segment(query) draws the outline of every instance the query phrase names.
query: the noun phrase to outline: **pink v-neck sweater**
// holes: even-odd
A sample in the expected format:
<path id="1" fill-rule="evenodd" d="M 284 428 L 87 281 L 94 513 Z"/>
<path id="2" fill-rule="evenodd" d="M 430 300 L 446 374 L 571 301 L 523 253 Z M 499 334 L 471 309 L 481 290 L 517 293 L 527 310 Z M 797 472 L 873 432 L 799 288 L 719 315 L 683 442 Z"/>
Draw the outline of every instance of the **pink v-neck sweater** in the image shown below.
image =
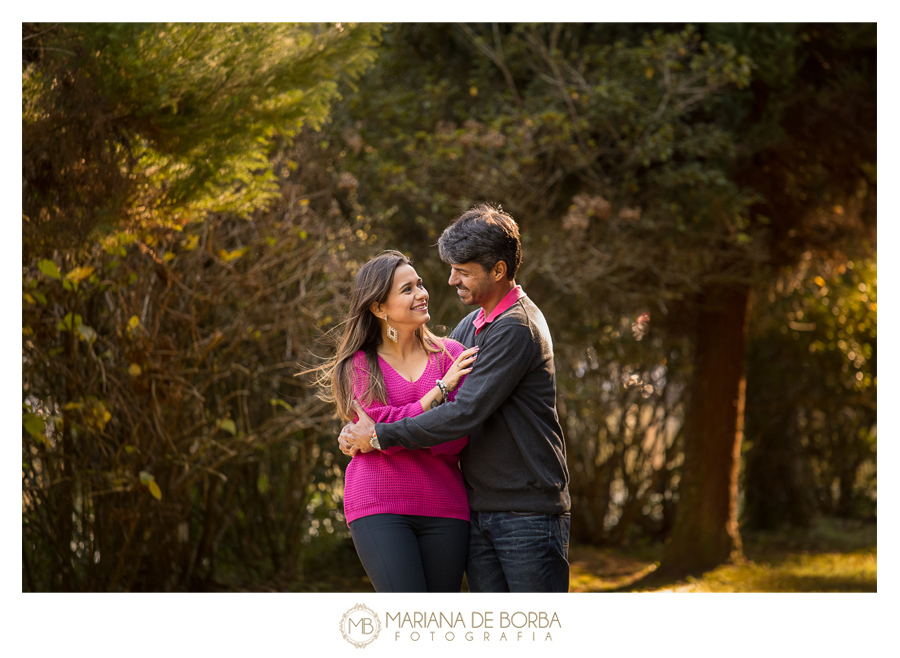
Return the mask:
<path id="1" fill-rule="evenodd" d="M 412 450 L 396 447 L 355 455 L 345 471 L 344 509 L 347 522 L 369 515 L 385 513 L 453 518 L 469 520 L 470 514 L 465 487 L 459 465 L 459 454 L 468 441 L 468 436 L 428 449 Z M 441 378 L 465 348 L 459 343 L 449 339 L 443 339 L 451 357 L 444 354 L 431 354 L 424 372 L 416 382 L 410 382 L 397 373 L 383 358 L 377 358 L 385 383 L 388 404 L 377 401 L 366 402 L 361 398 L 368 381 L 367 361 L 362 350 L 353 356 L 355 369 L 354 388 L 358 399 L 367 413 L 377 423 L 387 423 L 424 413 L 419 400 L 433 388 L 437 379 Z M 455 390 L 449 397 L 455 399 Z"/>

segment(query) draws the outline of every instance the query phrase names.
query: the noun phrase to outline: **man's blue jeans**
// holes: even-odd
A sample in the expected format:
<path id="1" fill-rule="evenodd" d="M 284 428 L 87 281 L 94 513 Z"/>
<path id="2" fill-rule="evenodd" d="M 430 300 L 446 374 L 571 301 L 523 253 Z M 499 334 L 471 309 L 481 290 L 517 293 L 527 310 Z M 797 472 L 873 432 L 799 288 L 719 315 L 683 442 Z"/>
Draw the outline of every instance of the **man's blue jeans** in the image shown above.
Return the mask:
<path id="1" fill-rule="evenodd" d="M 569 579 L 568 548 L 571 517 L 569 513 L 551 514 L 508 512 L 481 512 L 473 511 L 471 515 L 469 549 L 466 570 L 469 592 L 567 592 Z"/>

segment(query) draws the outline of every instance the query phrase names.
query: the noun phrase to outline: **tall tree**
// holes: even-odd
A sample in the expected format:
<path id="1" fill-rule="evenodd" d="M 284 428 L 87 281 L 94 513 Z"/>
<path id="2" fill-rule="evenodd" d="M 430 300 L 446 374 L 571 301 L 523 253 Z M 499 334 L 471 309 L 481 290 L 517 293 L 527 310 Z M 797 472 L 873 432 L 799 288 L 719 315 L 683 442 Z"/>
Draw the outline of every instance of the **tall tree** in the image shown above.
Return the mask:
<path id="1" fill-rule="evenodd" d="M 761 237 L 771 271 L 797 261 L 802 253 L 811 249 L 819 257 L 841 256 L 843 252 L 865 252 L 874 247 L 876 126 L 875 117 L 875 25 L 782 26 L 776 25 L 710 26 L 706 34 L 711 40 L 730 43 L 757 61 L 753 83 L 746 93 L 736 92 L 720 108 L 719 122 L 734 134 L 738 153 L 728 172 L 733 179 L 758 195 L 746 216 Z M 695 379 L 685 438 L 685 464 L 674 528 L 664 556 L 660 576 L 701 572 L 723 561 L 740 549 L 736 502 L 745 399 L 744 354 L 751 283 L 729 291 L 706 290 L 703 294 L 726 296 L 719 308 L 699 313 Z M 724 487 L 723 470 L 727 470 L 728 507 L 722 506 Z"/>
<path id="2" fill-rule="evenodd" d="M 279 188 L 268 155 L 277 138 L 291 138 L 302 126 L 320 127 L 337 95 L 338 81 L 356 78 L 374 58 L 379 25 L 240 24 L 109 24 L 86 23 L 46 25 L 25 23 L 23 33 L 23 256 L 50 255 L 53 249 L 83 245 L 94 228 L 181 226 L 210 212 L 229 212 L 245 216 L 274 199 Z"/>

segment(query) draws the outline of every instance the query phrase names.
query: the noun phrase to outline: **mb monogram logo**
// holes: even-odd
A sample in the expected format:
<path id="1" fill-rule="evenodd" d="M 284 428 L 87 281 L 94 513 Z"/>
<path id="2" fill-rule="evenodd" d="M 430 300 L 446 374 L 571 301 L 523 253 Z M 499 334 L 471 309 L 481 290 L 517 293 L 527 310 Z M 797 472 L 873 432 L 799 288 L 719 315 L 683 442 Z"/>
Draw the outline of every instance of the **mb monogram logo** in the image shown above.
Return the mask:
<path id="1" fill-rule="evenodd" d="M 340 627 L 343 637 L 349 642 L 358 648 L 364 648 L 376 639 L 381 629 L 381 623 L 377 614 L 366 606 L 362 604 L 358 604 L 346 612 L 341 620 Z"/>

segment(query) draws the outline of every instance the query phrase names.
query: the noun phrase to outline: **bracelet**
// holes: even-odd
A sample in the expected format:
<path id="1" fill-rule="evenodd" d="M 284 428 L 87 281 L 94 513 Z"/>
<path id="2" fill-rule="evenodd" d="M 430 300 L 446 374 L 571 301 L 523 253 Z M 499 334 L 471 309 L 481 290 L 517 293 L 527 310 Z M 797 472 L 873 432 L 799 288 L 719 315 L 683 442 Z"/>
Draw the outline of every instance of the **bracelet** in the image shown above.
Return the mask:
<path id="1" fill-rule="evenodd" d="M 436 380 L 436 384 L 441 391 L 443 398 L 443 402 L 448 401 L 449 393 L 447 385 L 440 379 Z"/>

